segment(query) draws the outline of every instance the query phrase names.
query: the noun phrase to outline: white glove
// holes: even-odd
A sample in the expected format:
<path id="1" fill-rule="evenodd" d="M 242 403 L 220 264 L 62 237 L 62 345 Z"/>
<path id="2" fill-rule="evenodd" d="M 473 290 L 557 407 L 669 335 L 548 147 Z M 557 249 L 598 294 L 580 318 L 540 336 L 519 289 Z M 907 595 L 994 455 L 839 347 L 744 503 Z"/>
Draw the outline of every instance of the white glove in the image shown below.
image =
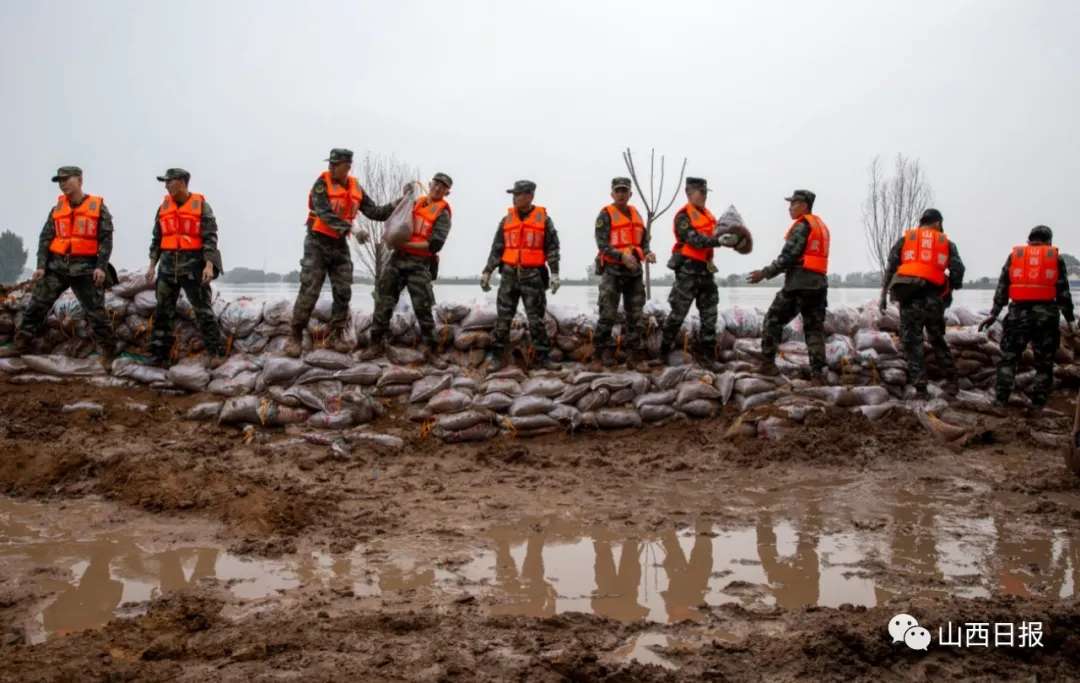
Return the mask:
<path id="1" fill-rule="evenodd" d="M 550 280 L 549 288 L 552 294 L 556 293 L 560 287 L 560 283 L 559 276 L 553 275 Z"/>
<path id="2" fill-rule="evenodd" d="M 488 272 L 483 272 L 480 279 L 480 285 L 483 292 L 489 292 L 491 288 L 490 284 L 492 273 Z"/>
<path id="3" fill-rule="evenodd" d="M 738 245 L 742 237 L 734 233 L 728 233 L 719 237 L 718 242 L 721 247 L 726 247 L 733 248 Z"/>

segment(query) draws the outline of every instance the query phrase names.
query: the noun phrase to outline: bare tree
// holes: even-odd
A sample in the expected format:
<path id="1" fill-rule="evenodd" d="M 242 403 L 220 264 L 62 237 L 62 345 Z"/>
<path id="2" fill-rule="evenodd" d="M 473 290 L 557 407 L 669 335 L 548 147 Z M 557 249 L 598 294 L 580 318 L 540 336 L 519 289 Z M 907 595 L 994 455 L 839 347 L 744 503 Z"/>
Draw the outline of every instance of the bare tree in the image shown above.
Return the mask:
<path id="1" fill-rule="evenodd" d="M 892 176 L 887 176 L 881 167 L 880 157 L 875 157 L 869 168 L 870 181 L 863 209 L 863 221 L 869 255 L 881 272 L 885 271 L 890 251 L 906 229 L 915 226 L 922 213 L 933 201 L 933 192 L 919 161 L 897 154 Z"/>
<path id="2" fill-rule="evenodd" d="M 374 155 L 369 152 L 363 157 L 358 178 L 363 191 L 378 203 L 390 201 L 400 197 L 404 186 L 420 177 L 419 169 L 400 162 L 392 156 Z M 359 226 L 367 230 L 369 238 L 364 244 L 358 244 L 354 238 L 349 237 L 354 252 L 357 256 L 359 273 L 377 280 L 384 270 L 391 256 L 391 250 L 382 240 L 385 223 L 373 221 L 359 214 L 358 219 Z"/>
<path id="3" fill-rule="evenodd" d="M 623 153 L 624 162 L 637 191 L 639 197 L 646 210 L 646 234 L 651 241 L 651 227 L 654 221 L 670 209 L 676 199 L 683 180 L 687 160 L 684 156 L 680 172 L 679 178 L 674 187 L 671 198 L 663 208 L 658 208 L 663 201 L 665 178 L 665 157 L 661 154 L 659 183 L 654 183 L 656 166 L 655 149 L 650 149 L 649 191 L 647 199 L 639 181 L 630 148 L 627 148 Z M 647 261 L 644 265 L 647 297 L 651 298 L 651 280 L 650 265 Z"/>

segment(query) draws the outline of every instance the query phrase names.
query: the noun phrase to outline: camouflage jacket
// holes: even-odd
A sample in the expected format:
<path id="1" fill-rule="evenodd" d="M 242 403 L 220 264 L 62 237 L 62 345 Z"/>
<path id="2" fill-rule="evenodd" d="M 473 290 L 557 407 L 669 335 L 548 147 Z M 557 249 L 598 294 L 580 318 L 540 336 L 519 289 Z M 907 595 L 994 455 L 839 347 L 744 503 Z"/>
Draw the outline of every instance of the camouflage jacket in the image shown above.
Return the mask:
<path id="1" fill-rule="evenodd" d="M 37 269 L 47 268 L 70 275 L 82 275 L 91 273 L 95 268 L 107 271 L 112 249 L 114 228 L 112 215 L 103 201 L 102 203 L 98 227 L 98 257 L 81 257 L 61 256 L 50 253 L 49 247 L 55 235 L 55 229 L 52 217 L 51 207 L 40 234 L 37 255 Z M 81 202 L 73 206 L 80 206 Z"/>
<path id="2" fill-rule="evenodd" d="M 803 258 L 810 232 L 810 225 L 805 221 L 800 221 L 794 228 L 786 240 L 779 256 L 770 264 L 762 270 L 768 280 L 782 273 L 786 274 L 782 290 L 787 291 L 827 289 L 828 281 L 825 275 L 802 268 Z"/>

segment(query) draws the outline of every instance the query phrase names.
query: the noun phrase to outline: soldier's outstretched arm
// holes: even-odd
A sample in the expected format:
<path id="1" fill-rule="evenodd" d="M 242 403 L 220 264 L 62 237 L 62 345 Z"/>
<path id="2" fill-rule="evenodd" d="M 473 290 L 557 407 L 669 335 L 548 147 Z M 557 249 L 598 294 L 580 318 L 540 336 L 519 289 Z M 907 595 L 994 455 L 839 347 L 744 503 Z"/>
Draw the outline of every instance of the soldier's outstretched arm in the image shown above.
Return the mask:
<path id="1" fill-rule="evenodd" d="M 374 202 L 365 191 L 359 209 L 361 214 L 371 220 L 381 222 L 388 220 L 397 206 L 398 201 L 383 205 L 379 205 Z"/>
<path id="2" fill-rule="evenodd" d="M 789 269 L 799 264 L 805 250 L 810 231 L 810 225 L 804 221 L 796 226 L 786 241 L 778 257 L 769 265 L 765 267 L 762 271 L 766 279 L 772 278 Z"/>
<path id="3" fill-rule="evenodd" d="M 451 217 L 448 211 L 444 210 L 437 217 L 432 229 L 432 234 L 427 243 L 427 248 L 434 254 L 439 252 L 443 247 L 451 229 Z"/>
<path id="4" fill-rule="evenodd" d="M 900 265 L 901 255 L 904 239 L 902 236 L 893 246 L 890 250 L 882 280 L 882 290 L 883 294 L 886 292 L 892 279 Z"/>
<path id="5" fill-rule="evenodd" d="M 993 300 L 992 308 L 990 314 L 992 317 L 996 318 L 1008 303 L 1009 298 L 1008 293 L 1010 285 L 1010 278 L 1009 269 L 1011 261 L 1011 257 L 1006 259 L 1005 263 L 1001 270 L 998 283 Z"/>

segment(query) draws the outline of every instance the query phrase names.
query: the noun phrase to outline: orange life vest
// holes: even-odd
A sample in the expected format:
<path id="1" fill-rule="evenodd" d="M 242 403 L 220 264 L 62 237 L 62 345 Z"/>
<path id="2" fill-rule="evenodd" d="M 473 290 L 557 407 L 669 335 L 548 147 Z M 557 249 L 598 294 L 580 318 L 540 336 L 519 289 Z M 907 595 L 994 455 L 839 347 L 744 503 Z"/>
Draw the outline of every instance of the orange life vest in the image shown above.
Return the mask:
<path id="1" fill-rule="evenodd" d="M 897 271 L 898 275 L 917 277 L 939 286 L 944 285 L 949 261 L 950 243 L 944 232 L 932 228 L 920 227 L 905 231 L 901 254 L 901 263 Z"/>
<path id="2" fill-rule="evenodd" d="M 504 248 L 502 256 L 502 263 L 515 267 L 540 267 L 546 264 L 546 255 L 544 249 L 546 230 L 546 210 L 542 207 L 534 206 L 531 212 L 525 219 L 521 219 L 515 207 L 510 207 L 503 223 Z"/>
<path id="3" fill-rule="evenodd" d="M 320 176 L 327 188 L 327 195 L 333 210 L 341 219 L 351 223 L 355 219 L 363 198 L 363 193 L 356 178 L 348 175 L 347 183 L 344 187 L 335 183 L 332 179 L 329 171 L 324 171 Z M 309 210 L 307 225 L 312 231 L 336 238 L 344 238 L 346 233 L 335 230 L 317 217 L 314 211 L 311 193 L 309 192 L 308 206 Z"/>
<path id="4" fill-rule="evenodd" d="M 810 227 L 810 232 L 803 255 L 802 267 L 807 270 L 824 275 L 828 273 L 828 263 L 830 244 L 830 233 L 827 227 L 819 217 L 813 214 L 806 214 L 793 222 L 785 235 L 785 240 L 789 239 L 792 232 L 799 223 L 805 221 Z"/>
<path id="5" fill-rule="evenodd" d="M 52 211 L 54 235 L 49 247 L 49 252 L 60 255 L 85 256 L 98 256 L 98 230 L 103 199 L 97 196 L 87 195 L 79 206 L 73 209 L 65 196 L 60 194 L 56 207 Z"/>
<path id="6" fill-rule="evenodd" d="M 1056 247 L 1049 245 L 1027 245 L 1014 247 L 1010 261 L 1009 274 L 1010 279 L 1009 296 L 1011 300 L 1018 302 L 1050 302 L 1056 300 L 1059 274 L 1058 264 L 1059 254 Z"/>
<path id="7" fill-rule="evenodd" d="M 178 206 L 168 193 L 158 211 L 158 218 L 161 228 L 160 250 L 165 251 L 198 251 L 202 249 L 201 220 L 204 201 L 203 195 L 191 192 L 189 198 L 182 206 Z"/>
<path id="8" fill-rule="evenodd" d="M 612 204 L 604 208 L 610 218 L 610 226 L 609 241 L 612 248 L 624 254 L 630 253 L 635 255 L 639 261 L 643 261 L 645 256 L 642 247 L 645 229 L 644 223 L 639 214 L 633 206 L 628 206 L 631 215 L 627 217 Z M 606 263 L 614 264 L 622 262 L 601 252 L 601 259 Z"/>
<path id="9" fill-rule="evenodd" d="M 689 203 L 675 216 L 676 222 L 679 214 L 685 212 L 690 220 L 692 228 L 704 236 L 712 238 L 715 232 L 717 221 L 707 208 L 698 209 Z M 714 251 L 712 247 L 702 249 L 694 247 L 689 244 L 680 242 L 677 229 L 673 227 L 673 231 L 675 235 L 675 242 L 672 252 L 677 253 L 693 260 L 704 262 L 712 262 Z"/>
<path id="10" fill-rule="evenodd" d="M 411 246 L 415 243 L 426 242 L 430 240 L 435 222 L 443 210 L 450 214 L 450 205 L 444 200 L 432 201 L 426 196 L 422 196 L 415 202 L 412 212 L 412 233 L 409 242 L 400 247 L 401 251 L 415 256 L 432 259 L 433 255 L 429 249 Z"/>

